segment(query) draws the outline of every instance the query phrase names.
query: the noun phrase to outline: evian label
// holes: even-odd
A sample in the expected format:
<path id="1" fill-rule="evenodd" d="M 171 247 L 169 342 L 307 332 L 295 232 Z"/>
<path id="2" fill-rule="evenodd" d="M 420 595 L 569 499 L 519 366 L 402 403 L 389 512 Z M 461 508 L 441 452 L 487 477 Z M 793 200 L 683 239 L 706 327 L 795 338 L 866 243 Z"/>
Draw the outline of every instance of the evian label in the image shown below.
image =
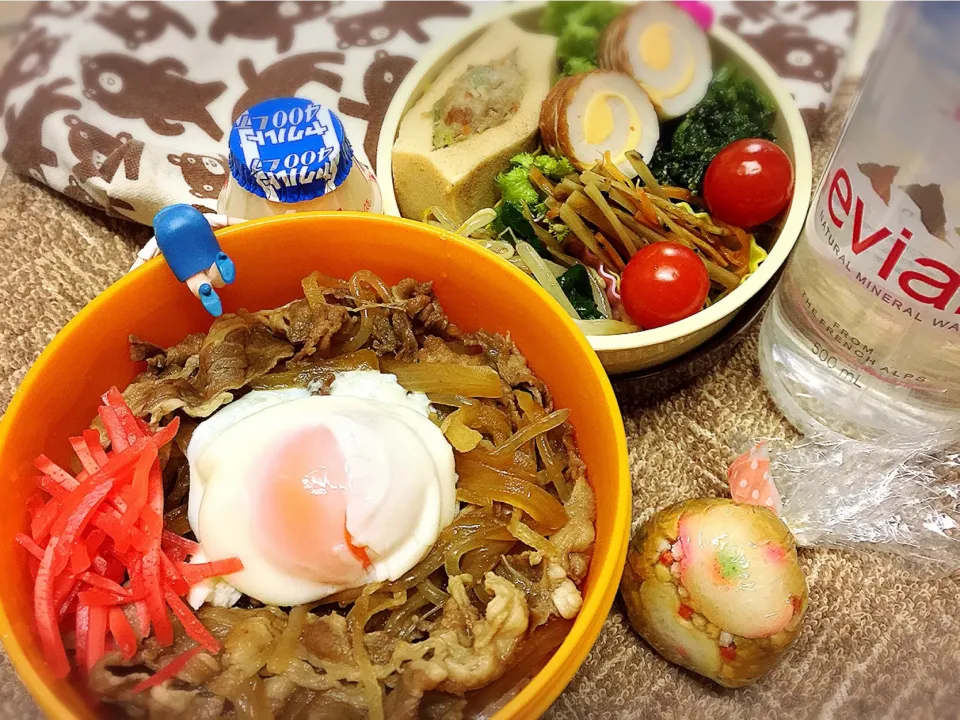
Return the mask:
<path id="1" fill-rule="evenodd" d="M 960 252 L 948 243 L 943 197 L 938 185 L 896 185 L 897 167 L 870 163 L 835 162 L 820 192 L 808 232 L 823 241 L 817 249 L 838 264 L 869 293 L 915 321 L 948 331 L 960 333 Z"/>

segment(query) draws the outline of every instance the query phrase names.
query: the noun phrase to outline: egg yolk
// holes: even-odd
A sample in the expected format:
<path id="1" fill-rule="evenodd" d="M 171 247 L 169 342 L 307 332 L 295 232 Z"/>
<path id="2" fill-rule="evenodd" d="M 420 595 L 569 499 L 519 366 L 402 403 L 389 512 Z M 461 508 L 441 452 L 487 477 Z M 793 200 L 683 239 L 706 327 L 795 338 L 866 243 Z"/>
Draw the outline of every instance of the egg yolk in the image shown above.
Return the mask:
<path id="1" fill-rule="evenodd" d="M 266 458 L 259 469 L 256 528 L 264 554 L 271 562 L 293 575 L 323 583 L 348 585 L 359 583 L 371 562 L 364 549 L 355 545 L 347 529 L 347 508 L 350 491 L 350 477 L 343 454 L 332 431 L 323 424 L 302 429 L 292 434 Z"/>
<path id="2" fill-rule="evenodd" d="M 668 23 L 658 22 L 652 24 L 644 30 L 639 39 L 639 50 L 642 62 L 657 71 L 663 71 L 669 67 L 673 56 L 672 37 L 673 28 Z"/>
<path id="3" fill-rule="evenodd" d="M 614 153 L 613 162 L 618 162 L 623 159 L 625 152 L 636 147 L 640 142 L 642 135 L 642 129 L 640 118 L 634 105 L 626 96 L 621 93 L 613 91 L 602 91 L 594 94 L 589 101 L 584 112 L 583 125 L 584 136 L 587 143 L 596 145 L 606 141 L 614 131 L 615 125 L 613 110 L 611 106 L 613 101 L 620 101 L 628 112 L 629 133 L 623 148 Z"/>
<path id="4" fill-rule="evenodd" d="M 648 83 L 641 83 L 656 104 L 662 105 L 665 100 L 671 99 L 686 90 L 693 81 L 696 69 L 696 63 L 689 42 L 680 37 L 679 49 L 674 46 L 673 33 L 677 31 L 667 23 L 659 22 L 649 26 L 641 33 L 638 46 L 641 62 L 648 67 L 658 72 L 663 72 L 675 63 L 685 62 L 683 73 L 674 85 L 666 88 L 654 87 Z"/>

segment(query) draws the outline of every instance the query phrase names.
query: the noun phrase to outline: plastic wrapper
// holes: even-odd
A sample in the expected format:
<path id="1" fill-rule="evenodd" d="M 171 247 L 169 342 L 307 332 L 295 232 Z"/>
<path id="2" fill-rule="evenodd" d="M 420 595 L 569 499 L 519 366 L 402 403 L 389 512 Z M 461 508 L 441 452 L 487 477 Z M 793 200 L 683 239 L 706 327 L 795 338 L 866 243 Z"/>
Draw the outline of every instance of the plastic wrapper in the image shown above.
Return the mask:
<path id="1" fill-rule="evenodd" d="M 780 440 L 764 440 L 732 462 L 729 473 L 731 494 L 736 501 L 765 505 L 777 512 L 792 532 L 799 546 L 885 551 L 912 561 L 918 574 L 928 578 L 960 573 L 960 446 L 942 446 L 942 435 L 919 438 L 889 438 L 869 443 L 846 439 L 805 438 L 792 443 Z"/>

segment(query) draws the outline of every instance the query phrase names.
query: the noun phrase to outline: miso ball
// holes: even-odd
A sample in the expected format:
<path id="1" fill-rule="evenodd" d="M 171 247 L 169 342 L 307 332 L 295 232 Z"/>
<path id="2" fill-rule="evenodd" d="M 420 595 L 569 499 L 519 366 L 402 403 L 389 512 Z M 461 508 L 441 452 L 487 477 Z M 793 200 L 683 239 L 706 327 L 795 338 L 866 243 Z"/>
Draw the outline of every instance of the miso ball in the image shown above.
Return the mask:
<path id="1" fill-rule="evenodd" d="M 722 499 L 698 499 L 681 502 L 658 512 L 643 524 L 631 542 L 621 588 L 632 627 L 663 657 L 729 688 L 752 684 L 773 667 L 798 636 L 808 599 L 807 583 L 798 563 L 794 537 L 776 514 L 766 508 Z"/>

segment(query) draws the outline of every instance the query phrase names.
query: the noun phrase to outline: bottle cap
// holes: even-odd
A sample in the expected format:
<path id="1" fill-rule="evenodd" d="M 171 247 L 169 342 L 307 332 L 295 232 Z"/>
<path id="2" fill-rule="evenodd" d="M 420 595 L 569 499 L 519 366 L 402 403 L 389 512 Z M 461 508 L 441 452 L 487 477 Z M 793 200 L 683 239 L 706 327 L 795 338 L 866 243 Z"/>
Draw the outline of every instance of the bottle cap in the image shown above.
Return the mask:
<path id="1" fill-rule="evenodd" d="M 274 202 L 293 203 L 316 199 L 334 191 L 348 176 L 353 166 L 353 152 L 339 117 L 325 106 L 300 98 L 277 98 L 262 102 L 243 112 L 234 123 L 229 140 L 229 165 L 232 176 L 241 187 L 254 194 Z"/>

